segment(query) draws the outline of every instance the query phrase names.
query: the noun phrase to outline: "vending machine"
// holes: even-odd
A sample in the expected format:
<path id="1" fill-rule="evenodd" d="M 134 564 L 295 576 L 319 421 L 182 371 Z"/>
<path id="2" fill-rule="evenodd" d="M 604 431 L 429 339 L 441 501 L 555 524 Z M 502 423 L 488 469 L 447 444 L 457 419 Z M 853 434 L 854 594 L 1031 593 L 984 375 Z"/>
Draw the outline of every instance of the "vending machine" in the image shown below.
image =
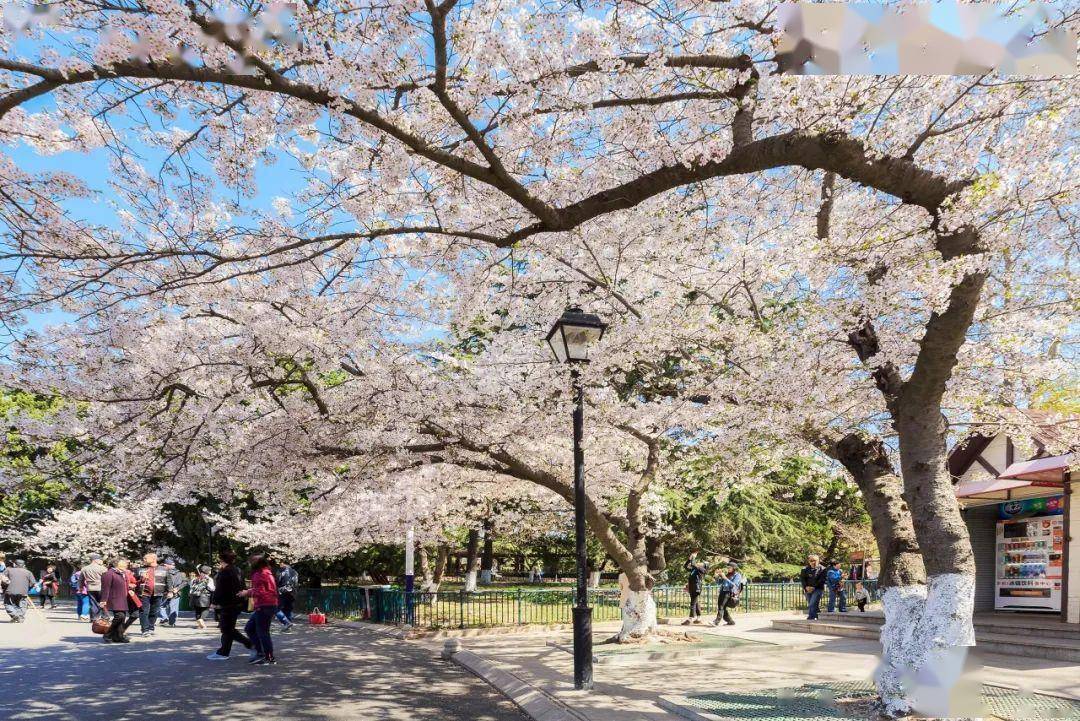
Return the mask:
<path id="1" fill-rule="evenodd" d="M 999 610 L 1012 610 L 1061 612 L 1064 538 L 1063 507 L 1059 498 L 1017 500 L 1001 504 L 996 536 L 997 566 L 995 608 Z"/>

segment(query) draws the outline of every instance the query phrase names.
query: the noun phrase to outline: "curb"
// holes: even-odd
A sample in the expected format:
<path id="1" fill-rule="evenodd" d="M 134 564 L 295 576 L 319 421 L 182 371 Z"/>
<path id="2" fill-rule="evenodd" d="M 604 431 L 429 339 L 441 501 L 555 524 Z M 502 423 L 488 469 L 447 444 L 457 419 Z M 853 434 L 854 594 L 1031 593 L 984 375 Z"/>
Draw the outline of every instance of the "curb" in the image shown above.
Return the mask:
<path id="1" fill-rule="evenodd" d="M 729 721 L 729 717 L 724 717 L 694 708 L 679 701 L 680 697 L 670 696 L 659 696 L 656 702 L 659 707 L 671 712 L 682 718 L 692 721 Z"/>
<path id="2" fill-rule="evenodd" d="M 372 622 L 329 619 L 327 625 L 357 629 L 363 629 L 405 640 L 435 640 L 453 638 L 476 638 L 492 636 L 546 634 L 572 630 L 572 624 L 527 625 L 483 628 L 451 629 L 428 630 L 382 624 Z"/>
<path id="3" fill-rule="evenodd" d="M 455 652 L 451 658 L 452 662 L 467 670 L 490 685 L 513 702 L 524 713 L 534 721 L 588 721 L 587 717 L 575 711 L 541 689 L 531 685 L 502 666 L 479 656 L 473 652 L 463 650 Z"/>

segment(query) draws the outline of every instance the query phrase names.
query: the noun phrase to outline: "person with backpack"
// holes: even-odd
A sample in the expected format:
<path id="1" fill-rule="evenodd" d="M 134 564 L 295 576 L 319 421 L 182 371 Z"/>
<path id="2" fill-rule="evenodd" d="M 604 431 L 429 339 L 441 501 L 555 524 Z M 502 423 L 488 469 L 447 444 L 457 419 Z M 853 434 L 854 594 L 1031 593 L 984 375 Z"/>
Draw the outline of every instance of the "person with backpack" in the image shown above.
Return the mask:
<path id="1" fill-rule="evenodd" d="M 200 566 L 189 583 L 189 602 L 195 614 L 195 623 L 197 628 L 202 629 L 206 628 L 204 617 L 211 604 L 211 600 L 214 589 L 213 579 L 209 576 L 210 568 L 206 566 Z"/>
<path id="2" fill-rule="evenodd" d="M 720 587 L 719 593 L 717 614 L 713 625 L 719 625 L 722 619 L 726 625 L 736 625 L 730 610 L 738 605 L 745 582 L 743 575 L 739 571 L 739 565 L 731 560 L 727 565 L 725 571 L 718 574 L 717 580 Z"/>
<path id="3" fill-rule="evenodd" d="M 286 562 L 279 570 L 277 576 L 278 600 L 278 610 L 276 616 L 283 626 L 282 632 L 292 631 L 293 621 L 293 611 L 295 603 L 295 595 L 299 582 L 298 573 Z"/>
<path id="4" fill-rule="evenodd" d="M 254 554 L 249 559 L 249 566 L 251 570 L 251 587 L 238 594 L 242 597 L 252 599 L 254 609 L 245 627 L 245 631 L 252 642 L 257 654 L 248 662 L 257 665 L 271 665 L 276 663 L 270 630 L 272 621 L 277 613 L 278 593 L 277 585 L 267 557 L 262 554 Z"/>
<path id="5" fill-rule="evenodd" d="M 244 582 L 239 569 L 235 564 L 237 554 L 226 549 L 219 554 L 219 570 L 213 581 L 215 589 L 212 593 L 212 604 L 219 610 L 219 628 L 221 632 L 221 644 L 218 650 L 206 657 L 210 661 L 224 661 L 228 659 L 234 642 L 239 642 L 250 650 L 254 646 L 249 638 L 236 629 L 237 620 L 246 603 L 244 594 Z"/>

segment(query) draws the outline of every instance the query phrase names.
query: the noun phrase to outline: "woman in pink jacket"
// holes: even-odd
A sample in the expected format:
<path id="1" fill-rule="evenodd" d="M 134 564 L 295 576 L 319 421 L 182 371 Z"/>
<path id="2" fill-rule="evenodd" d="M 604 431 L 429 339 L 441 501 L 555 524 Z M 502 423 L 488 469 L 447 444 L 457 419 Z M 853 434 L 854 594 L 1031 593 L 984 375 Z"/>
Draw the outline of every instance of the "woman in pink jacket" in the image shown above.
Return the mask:
<path id="1" fill-rule="evenodd" d="M 240 597 L 249 597 L 253 599 L 254 610 L 245 627 L 245 632 L 253 644 L 257 654 L 248 662 L 257 665 L 267 665 L 276 663 L 270 631 L 271 623 L 277 611 L 278 598 L 277 585 L 266 556 L 262 554 L 254 554 L 249 559 L 251 587 L 239 593 Z"/>

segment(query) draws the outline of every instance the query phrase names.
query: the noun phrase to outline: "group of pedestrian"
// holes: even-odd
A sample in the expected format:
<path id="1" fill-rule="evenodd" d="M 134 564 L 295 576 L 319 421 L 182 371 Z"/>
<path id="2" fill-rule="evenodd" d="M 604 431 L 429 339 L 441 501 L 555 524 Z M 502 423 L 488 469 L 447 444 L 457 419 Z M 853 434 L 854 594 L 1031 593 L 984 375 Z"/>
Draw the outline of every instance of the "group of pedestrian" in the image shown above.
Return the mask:
<path id="1" fill-rule="evenodd" d="M 252 555 L 248 560 L 251 587 L 246 587 L 234 553 L 226 551 L 220 554 L 219 570 L 214 580 L 213 605 L 218 610 L 221 643 L 218 649 L 206 658 L 213 661 L 225 661 L 229 659 L 234 644 L 239 643 L 253 652 L 248 662 L 255 665 L 271 665 L 276 663 L 271 628 L 276 617 L 282 624 L 284 632 L 290 630 L 293 624 L 292 613 L 298 577 L 294 569 L 285 564 L 275 576 L 270 566 L 270 560 L 263 554 Z M 251 613 L 242 633 L 237 630 L 236 625 L 240 615 L 250 604 Z"/>
<path id="2" fill-rule="evenodd" d="M 739 604 L 742 591 L 745 586 L 745 579 L 739 568 L 738 562 L 729 561 L 716 572 L 715 580 L 719 589 L 716 616 L 711 625 L 736 625 L 730 611 Z M 689 573 L 686 589 L 690 597 L 690 613 L 683 625 L 700 625 L 708 622 L 701 621 L 702 612 L 700 600 L 708 570 L 708 564 L 699 558 L 700 550 L 694 550 L 689 556 L 683 567 Z"/>
<path id="3" fill-rule="evenodd" d="M 847 587 L 848 575 L 842 568 L 841 562 L 837 560 L 830 561 L 827 566 L 822 564 L 818 555 L 810 554 L 807 565 L 800 572 L 800 582 L 807 600 L 808 610 L 808 620 L 818 620 L 820 612 L 820 603 L 823 596 L 828 593 L 827 609 L 829 613 L 838 612 L 847 613 Z M 861 581 L 856 581 L 854 591 L 854 599 L 860 612 L 864 612 L 871 599 L 871 594 Z"/>
<path id="4" fill-rule="evenodd" d="M 212 609 L 222 636 L 220 646 L 209 658 L 218 661 L 228 659 L 235 642 L 253 651 L 251 664 L 276 664 L 271 629 L 275 618 L 285 632 L 291 630 L 299 575 L 290 565 L 284 564 L 274 573 L 268 558 L 260 553 L 248 558 L 250 587 L 237 565 L 235 552 L 222 551 L 217 572 L 213 577 L 209 566 L 200 566 L 188 575 L 181 572 L 170 557 L 159 563 L 157 553 L 147 553 L 137 568 L 128 559 L 116 555 L 104 563 L 101 554 L 90 554 L 87 563 L 71 575 L 68 582 L 75 599 L 75 613 L 80 620 L 108 619 L 109 625 L 103 636 L 104 643 L 130 643 L 129 628 L 138 620 L 141 636 L 153 636 L 159 623 L 171 627 L 177 624 L 182 589 L 187 588 L 196 628 L 205 629 L 207 616 Z M 36 587 L 42 595 L 42 604 L 54 607 L 60 579 L 54 566 L 49 564 L 38 579 L 26 568 L 23 559 L 14 560 L 10 569 L 0 553 L 0 582 L 3 586 L 4 605 L 13 623 L 24 622 L 29 596 Z M 252 611 L 242 633 L 236 627 L 239 616 L 247 610 Z"/>

